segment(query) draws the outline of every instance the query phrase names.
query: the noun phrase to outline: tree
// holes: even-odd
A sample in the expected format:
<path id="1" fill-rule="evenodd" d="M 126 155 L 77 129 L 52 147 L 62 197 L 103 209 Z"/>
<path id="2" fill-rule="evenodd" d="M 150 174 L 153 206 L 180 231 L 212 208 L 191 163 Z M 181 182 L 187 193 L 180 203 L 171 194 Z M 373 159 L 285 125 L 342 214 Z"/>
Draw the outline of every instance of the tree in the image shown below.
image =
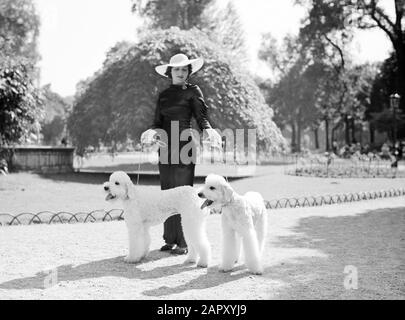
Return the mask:
<path id="1" fill-rule="evenodd" d="M 132 45 L 130 42 L 126 41 L 121 41 L 117 43 L 113 46 L 113 47 L 109 49 L 106 55 L 106 58 L 103 64 L 103 69 L 107 68 L 110 65 L 116 62 L 122 58 L 131 47 Z"/>
<path id="2" fill-rule="evenodd" d="M 270 35 L 265 35 L 259 55 L 260 58 L 268 62 L 272 69 L 276 71 L 276 83 L 268 94 L 271 98 L 267 101 L 274 109 L 277 116 L 276 121 L 281 120 L 290 125 L 292 132 L 292 146 L 294 150 L 300 151 L 301 131 L 310 129 L 314 132 L 315 142 L 318 141 L 318 129 L 323 121 L 325 125 L 326 141 L 326 149 L 331 148 L 330 140 L 336 139 L 338 129 L 344 125 L 346 143 L 356 142 L 356 129 L 364 118 L 364 111 L 369 103 L 367 99 L 370 92 L 372 79 L 374 75 L 369 66 L 353 66 L 345 49 L 346 42 L 342 34 L 325 37 L 318 34 L 318 38 L 308 38 L 309 33 L 302 31 L 298 37 L 287 36 L 282 46 L 278 46 L 276 40 Z"/>
<path id="3" fill-rule="evenodd" d="M 222 129 L 253 128 L 257 130 L 258 149 L 263 151 L 278 150 L 285 147 L 281 133 L 272 120 L 272 110 L 265 104 L 262 94 L 251 78 L 221 47 L 212 42 L 204 33 L 196 29 L 186 31 L 178 28 L 172 28 L 167 30 L 152 31 L 129 49 L 122 57 L 102 70 L 75 101 L 73 110 L 68 122 L 69 129 L 72 134 L 74 144 L 82 150 L 89 145 L 97 146 L 100 140 L 107 144 L 126 141 L 128 137 L 135 141 L 139 141 L 140 134 L 152 124 L 157 94 L 167 86 L 168 81 L 154 72 L 154 66 L 165 63 L 175 54 L 181 52 L 190 57 L 203 56 L 205 60 L 204 68 L 195 75 L 192 82 L 198 84 L 205 96 L 206 102 L 210 109 L 211 125 Z"/>
<path id="4" fill-rule="evenodd" d="M 275 111 L 275 119 L 278 125 L 289 125 L 292 132 L 291 146 L 293 151 L 301 151 L 301 135 L 304 130 L 310 127 L 316 132 L 314 125 L 318 123 L 319 111 L 316 107 L 316 95 L 324 74 L 324 66 L 309 59 L 303 50 L 298 38 L 289 35 L 285 37 L 282 45 L 278 46 L 277 42 L 270 34 L 266 34 L 263 38 L 262 46 L 259 52 L 259 57 L 267 62 L 271 68 L 275 71 L 276 78 L 275 83 L 267 92 L 267 102 Z"/>
<path id="5" fill-rule="evenodd" d="M 71 103 L 68 98 L 64 98 L 59 95 L 51 90 L 50 85 L 45 85 L 41 89 L 43 100 L 44 113 L 45 115 L 41 122 L 41 133 L 43 137 L 43 143 L 50 145 L 55 145 L 59 144 L 61 140 L 66 134 L 66 122 L 67 116 L 70 111 Z"/>
<path id="6" fill-rule="evenodd" d="M 350 90 L 349 76 L 352 65 L 347 47 L 352 38 L 351 32 L 343 28 L 339 28 L 341 18 L 343 9 L 335 3 L 330 3 L 327 5 L 321 1 L 317 0 L 311 1 L 296 1 L 300 3 L 311 3 L 307 19 L 304 21 L 299 33 L 299 40 L 302 45 L 303 51 L 312 59 L 326 65 L 326 71 L 324 81 L 318 95 L 318 106 L 321 110 L 322 120 L 325 124 L 326 140 L 326 151 L 331 147 L 330 140 L 336 140 L 336 132 L 343 124 L 345 132 L 345 138 L 346 144 L 350 144 L 350 138 L 349 134 L 351 126 L 353 126 L 352 107 L 349 94 Z"/>
<path id="7" fill-rule="evenodd" d="M 132 12 L 137 13 L 146 20 L 149 27 L 155 29 L 167 29 L 174 26 L 178 27 L 181 29 L 187 30 L 199 25 L 201 21 L 201 16 L 204 10 L 213 0 L 144 0 L 146 1 L 138 0 L 132 0 Z"/>
<path id="8" fill-rule="evenodd" d="M 293 151 L 301 152 L 301 138 L 303 131 L 309 128 L 313 130 L 315 134 L 315 140 L 317 140 L 317 130 L 319 123 L 320 112 L 316 103 L 317 94 L 322 80 L 323 65 L 311 64 L 303 69 L 298 65 L 293 68 L 274 85 L 268 92 L 268 104 L 274 108 L 276 117 L 274 118 L 277 124 L 282 123 L 289 124 L 292 131 L 292 139 L 291 143 Z"/>
<path id="9" fill-rule="evenodd" d="M 133 0 L 133 4 L 132 11 L 144 19 L 146 23 L 139 31 L 140 35 L 147 33 L 152 29 L 166 29 L 172 27 L 177 27 L 184 30 L 188 30 L 192 28 L 197 28 L 206 33 L 211 40 L 222 46 L 241 63 L 246 62 L 248 58 L 245 36 L 241 20 L 234 4 L 230 1 L 223 9 L 219 9 L 216 2 L 212 0 L 147 0 L 145 1 Z"/>
<path id="10" fill-rule="evenodd" d="M 379 66 L 378 71 L 373 80 L 370 96 L 370 103 L 366 111 L 366 117 L 370 124 L 370 137 L 371 143 L 374 143 L 375 134 L 374 134 L 376 129 L 381 132 L 387 132 L 390 137 L 393 138 L 393 128 L 392 124 L 393 118 L 393 112 L 390 105 L 390 95 L 395 91 L 396 83 L 397 66 L 395 53 L 393 54 L 388 58 Z M 405 128 L 405 121 L 403 116 L 403 112 L 397 112 L 397 118 L 398 132 L 404 132 Z"/>
<path id="11" fill-rule="evenodd" d="M 32 80 L 24 65 L 9 65 L 0 69 L 0 146 L 21 142 L 32 138 L 37 141 L 35 134 L 39 131 L 39 121 L 42 116 L 42 111 L 40 107 L 41 103 L 37 90 L 33 85 Z"/>
<path id="12" fill-rule="evenodd" d="M 346 134 L 346 144 L 357 142 L 356 133 L 357 128 L 361 129 L 367 120 L 366 111 L 370 106 L 370 99 L 373 81 L 377 71 L 376 65 L 366 63 L 366 64 L 353 66 L 349 71 L 347 77 L 348 89 L 346 101 L 346 112 L 350 117 L 351 121 L 350 125 L 351 137 L 347 140 L 348 132 Z M 349 128 L 348 124 L 345 128 Z"/>
<path id="13" fill-rule="evenodd" d="M 40 95 L 34 84 L 35 79 L 37 76 L 35 65 L 39 58 L 37 50 L 37 39 L 39 27 L 39 18 L 36 13 L 34 5 L 31 0 L 4 0 L 0 2 L 0 145 L 4 145 L 28 141 L 32 138 L 37 139 L 37 135 L 39 131 L 39 122 L 42 116 L 41 102 Z"/>
<path id="14" fill-rule="evenodd" d="M 64 133 L 65 125 L 65 119 L 58 115 L 57 115 L 50 121 L 42 124 L 41 127 L 41 131 L 43 144 L 48 145 L 59 145 L 62 140 L 65 136 L 65 131 Z"/>
<path id="15" fill-rule="evenodd" d="M 347 36 L 356 28 L 363 29 L 377 28 L 384 32 L 391 42 L 395 53 L 397 66 L 395 89 L 403 97 L 405 97 L 405 59 L 405 33 L 404 20 L 405 6 L 403 0 L 390 0 L 395 7 L 395 17 L 391 18 L 384 9 L 383 4 L 387 4 L 388 1 L 371 0 L 321 0 L 296 0 L 296 3 L 310 7 L 309 10 L 307 21 L 302 31 L 306 30 L 309 37 L 317 38 L 319 33 L 327 36 L 336 32 L 341 32 Z M 400 108 L 405 112 L 405 98 L 400 101 Z"/>
<path id="16" fill-rule="evenodd" d="M 2 0 L 0 3 L 0 60 L 11 60 L 16 61 L 17 59 L 24 58 L 33 68 L 39 59 L 38 46 L 37 42 L 39 33 L 40 20 L 32 0 Z"/>
<path id="17" fill-rule="evenodd" d="M 198 27 L 209 36 L 210 39 L 216 43 L 220 44 L 233 56 L 241 63 L 247 62 L 248 58 L 246 42 L 246 35 L 239 15 L 233 2 L 228 2 L 224 9 L 218 9 L 215 2 L 206 8 L 202 15 L 201 21 Z"/>

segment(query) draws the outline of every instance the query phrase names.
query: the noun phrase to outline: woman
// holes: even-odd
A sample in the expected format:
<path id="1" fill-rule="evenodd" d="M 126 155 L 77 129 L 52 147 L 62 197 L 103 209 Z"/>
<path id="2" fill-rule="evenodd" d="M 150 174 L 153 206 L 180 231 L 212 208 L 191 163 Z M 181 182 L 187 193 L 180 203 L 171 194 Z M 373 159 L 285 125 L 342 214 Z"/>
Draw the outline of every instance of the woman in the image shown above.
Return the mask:
<path id="1" fill-rule="evenodd" d="M 211 142 L 216 146 L 221 146 L 221 136 L 211 127 L 207 115 L 207 108 L 201 91 L 198 86 L 188 83 L 189 77 L 201 69 L 203 65 L 203 58 L 189 60 L 185 54 L 175 54 L 168 64 L 160 65 L 155 68 L 157 73 L 171 80 L 171 86 L 160 93 L 155 112 L 154 122 L 151 128 L 142 134 L 141 139 L 142 144 L 150 144 L 157 140 L 158 133 L 157 129 L 163 130 L 167 136 L 167 146 L 159 148 L 159 168 L 161 188 L 163 190 L 185 185 L 193 186 L 196 159 L 195 148 L 188 148 L 187 157 L 182 156 L 181 151 L 183 147 L 189 144 L 196 146 L 191 134 L 191 118 L 195 118 L 201 131 L 205 130 Z M 182 231 L 180 215 L 175 215 L 165 220 L 163 237 L 165 244 L 160 250 L 169 251 L 174 254 L 187 254 L 187 245 Z M 189 139 L 185 141 L 178 139 L 184 130 Z M 178 129 L 178 134 L 173 135 L 176 131 Z"/>

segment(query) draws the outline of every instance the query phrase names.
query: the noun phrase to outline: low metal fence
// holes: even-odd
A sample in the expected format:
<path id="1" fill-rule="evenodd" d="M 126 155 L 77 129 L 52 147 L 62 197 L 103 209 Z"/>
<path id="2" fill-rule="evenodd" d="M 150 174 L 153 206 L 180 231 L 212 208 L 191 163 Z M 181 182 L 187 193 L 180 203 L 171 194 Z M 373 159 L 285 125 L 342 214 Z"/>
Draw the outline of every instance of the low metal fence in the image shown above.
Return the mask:
<path id="1" fill-rule="evenodd" d="M 280 199 L 276 200 L 266 201 L 266 208 L 269 209 L 296 208 L 299 207 L 312 207 L 325 205 L 340 204 L 360 201 L 365 200 L 373 200 L 381 198 L 397 197 L 401 196 L 405 196 L 405 189 L 391 189 L 389 190 L 374 191 L 368 192 L 350 193 L 330 195 L 314 196 L 303 197 L 295 198 L 288 198 Z"/>
<path id="2" fill-rule="evenodd" d="M 104 210 L 96 210 L 89 213 L 79 212 L 80 213 L 59 212 L 55 213 L 49 211 L 45 211 L 37 213 L 22 213 L 15 215 L 7 213 L 0 213 L 0 226 L 30 225 L 35 224 L 75 223 L 81 223 L 123 220 L 123 209 L 113 209 L 108 211 Z M 288 198 L 272 200 L 265 200 L 266 208 L 271 209 L 310 207 L 348 203 L 366 200 L 373 200 L 381 198 L 385 198 L 405 196 L 405 187 L 398 189 L 394 189 L 375 191 L 329 195 L 311 196 L 295 198 Z"/>
<path id="3" fill-rule="evenodd" d="M 44 211 L 37 213 L 32 213 L 26 212 L 15 215 L 7 213 L 0 213 L 0 226 L 43 224 L 66 223 L 81 223 L 105 221 L 114 221 L 123 219 L 123 209 L 113 209 L 108 211 L 104 210 L 96 210 L 89 212 L 69 213 L 71 212 L 58 212 Z"/>

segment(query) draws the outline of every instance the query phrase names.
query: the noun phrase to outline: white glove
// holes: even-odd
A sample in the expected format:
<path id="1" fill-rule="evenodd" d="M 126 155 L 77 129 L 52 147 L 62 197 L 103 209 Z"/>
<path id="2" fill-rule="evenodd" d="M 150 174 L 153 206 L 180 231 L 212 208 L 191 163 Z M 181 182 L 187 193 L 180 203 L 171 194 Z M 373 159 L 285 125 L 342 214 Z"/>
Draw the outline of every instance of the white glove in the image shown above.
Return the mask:
<path id="1" fill-rule="evenodd" d="M 211 129 L 206 129 L 208 135 L 208 139 L 210 142 L 212 147 L 214 147 L 222 149 L 222 138 L 220 134 L 214 129 L 210 128 Z"/>
<path id="2" fill-rule="evenodd" d="M 141 138 L 141 144 L 145 144 L 147 145 L 152 144 L 156 141 L 155 140 L 157 133 L 157 131 L 153 129 L 149 129 L 142 133 Z"/>

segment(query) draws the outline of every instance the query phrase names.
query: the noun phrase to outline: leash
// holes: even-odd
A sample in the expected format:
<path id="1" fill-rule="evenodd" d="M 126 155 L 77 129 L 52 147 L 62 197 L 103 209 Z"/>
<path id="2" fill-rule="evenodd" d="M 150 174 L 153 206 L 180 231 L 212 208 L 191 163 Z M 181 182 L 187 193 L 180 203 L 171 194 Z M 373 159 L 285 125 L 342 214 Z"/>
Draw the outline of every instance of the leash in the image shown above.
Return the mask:
<path id="1" fill-rule="evenodd" d="M 211 148 L 218 150 L 218 151 L 220 154 L 221 159 L 220 163 L 224 165 L 226 165 L 226 154 L 224 150 L 224 142 L 222 142 L 221 145 L 215 145 Z M 228 177 L 225 173 L 223 176 L 228 183 L 229 183 Z"/>
<path id="2" fill-rule="evenodd" d="M 154 138 L 152 142 L 153 143 L 148 144 L 144 143 L 141 143 L 141 153 L 144 154 L 144 148 L 147 146 L 154 146 L 152 145 L 157 144 L 161 147 L 166 147 L 167 145 L 165 142 L 160 140 L 161 139 Z M 136 185 L 139 185 L 140 172 L 141 166 L 141 161 L 138 162 L 138 167 L 137 180 Z"/>
<path id="3" fill-rule="evenodd" d="M 139 185 L 140 169 L 141 167 L 141 162 L 138 163 L 138 167 L 137 180 L 136 185 Z"/>

